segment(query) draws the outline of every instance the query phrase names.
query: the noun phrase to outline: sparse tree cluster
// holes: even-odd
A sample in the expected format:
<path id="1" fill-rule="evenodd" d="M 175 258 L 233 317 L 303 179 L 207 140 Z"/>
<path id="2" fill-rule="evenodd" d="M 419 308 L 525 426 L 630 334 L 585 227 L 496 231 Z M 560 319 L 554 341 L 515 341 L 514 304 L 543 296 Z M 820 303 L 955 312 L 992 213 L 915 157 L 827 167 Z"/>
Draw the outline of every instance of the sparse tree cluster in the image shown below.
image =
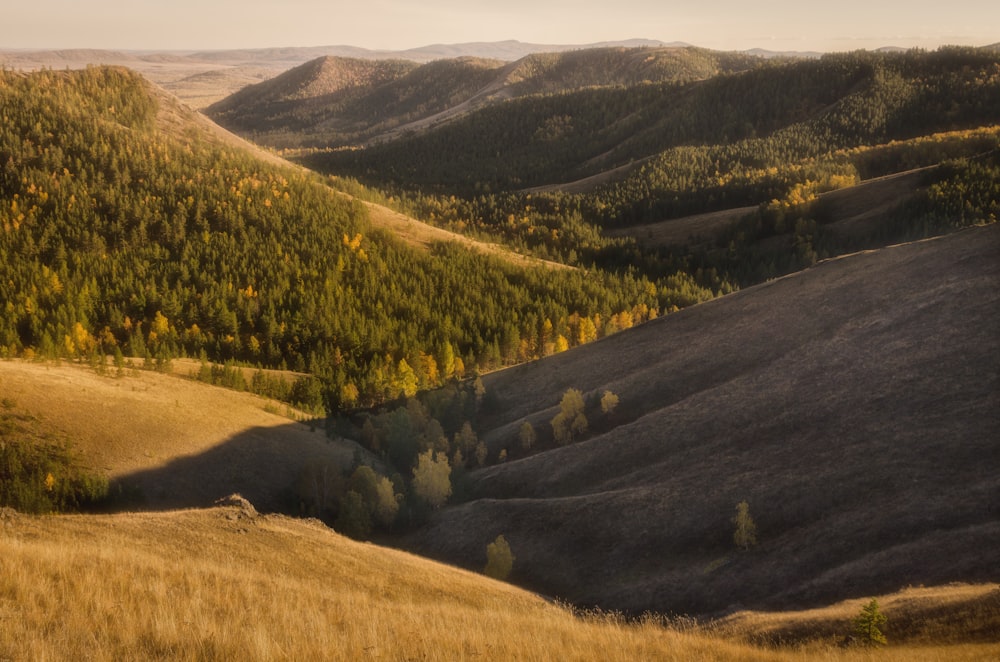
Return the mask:
<path id="1" fill-rule="evenodd" d="M 551 421 L 554 438 L 557 444 L 564 445 L 572 442 L 587 432 L 588 422 L 585 413 L 585 404 L 582 392 L 577 389 L 571 388 L 564 393 L 560 403 L 560 411 Z"/>

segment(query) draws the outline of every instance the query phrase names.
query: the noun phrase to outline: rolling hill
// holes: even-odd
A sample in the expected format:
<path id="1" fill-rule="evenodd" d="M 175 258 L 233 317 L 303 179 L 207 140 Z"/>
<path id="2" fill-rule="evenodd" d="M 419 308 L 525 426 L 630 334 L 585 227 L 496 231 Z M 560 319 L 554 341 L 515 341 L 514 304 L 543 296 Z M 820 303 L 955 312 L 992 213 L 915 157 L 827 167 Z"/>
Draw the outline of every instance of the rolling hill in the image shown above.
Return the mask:
<path id="1" fill-rule="evenodd" d="M 543 53 L 603 47 L 650 47 L 685 46 L 679 43 L 669 44 L 650 40 L 634 39 L 625 41 L 583 45 L 533 44 L 516 41 L 435 44 L 404 50 L 374 50 L 346 45 L 306 47 L 284 47 L 198 51 L 117 51 L 96 49 L 18 50 L 0 50 L 0 65 L 16 70 L 29 71 L 47 68 L 56 70 L 84 68 L 89 65 L 125 66 L 138 72 L 195 108 L 202 109 L 227 97 L 245 87 L 274 77 L 288 70 L 318 58 L 331 57 L 373 60 L 406 60 L 418 63 L 466 57 L 510 61 L 515 61 L 533 53 Z"/>
<path id="2" fill-rule="evenodd" d="M 206 113 L 220 124 L 240 134 L 252 135 L 258 143 L 279 147 L 327 147 L 388 140 L 460 117 L 477 109 L 510 99 L 533 95 L 554 94 L 595 87 L 618 87 L 698 80 L 761 66 L 764 61 L 750 56 L 688 48 L 605 48 L 530 54 L 512 62 L 465 57 L 394 67 L 395 76 L 380 76 L 375 73 L 391 66 L 388 62 L 328 57 L 310 61 L 269 81 L 250 86 L 206 109 Z M 356 83 L 349 94 L 339 86 L 346 70 Z"/>
<path id="3" fill-rule="evenodd" d="M 576 350 L 489 375 L 483 380 L 492 404 L 477 428 L 493 454 L 507 448 L 509 461 L 471 473 L 470 501 L 443 509 L 423 528 L 405 538 L 406 548 L 468 567 L 484 544 L 502 532 L 518 557 L 513 577 L 519 584 L 578 603 L 641 612 L 719 613 L 741 609 L 802 608 L 912 585 L 964 580 L 996 581 L 996 567 L 990 551 L 1000 544 L 997 434 L 1000 429 L 1000 350 L 996 329 L 1000 323 L 1000 233 L 995 225 L 820 263 L 816 267 L 636 327 Z M 589 403 L 590 434 L 578 443 L 554 449 L 550 425 L 564 390 L 579 388 Z M 759 527 L 759 544 L 745 553 L 733 548 L 731 517 L 744 499 Z M 516 439 L 524 420 L 535 426 L 543 452 L 524 454 Z M 595 402 L 606 389 L 620 396 L 620 405 L 611 416 L 601 414 Z"/>

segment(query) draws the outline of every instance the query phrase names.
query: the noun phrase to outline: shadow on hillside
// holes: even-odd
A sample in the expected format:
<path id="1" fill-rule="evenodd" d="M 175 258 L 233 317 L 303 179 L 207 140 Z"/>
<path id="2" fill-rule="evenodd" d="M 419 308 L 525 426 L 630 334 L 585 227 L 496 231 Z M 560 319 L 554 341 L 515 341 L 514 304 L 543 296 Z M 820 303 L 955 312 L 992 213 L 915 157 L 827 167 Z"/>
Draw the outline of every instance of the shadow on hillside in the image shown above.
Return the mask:
<path id="1" fill-rule="evenodd" d="M 161 510 L 212 506 L 217 499 L 238 492 L 262 512 L 298 513 L 300 508 L 295 486 L 307 468 L 332 464 L 338 468 L 349 466 L 358 447 L 351 441 L 328 438 L 321 428 L 300 423 L 291 423 L 277 427 L 257 427 L 251 428 L 201 453 L 169 459 L 162 465 L 115 477 L 112 481 L 112 493 L 119 495 L 111 505 L 111 510 Z"/>

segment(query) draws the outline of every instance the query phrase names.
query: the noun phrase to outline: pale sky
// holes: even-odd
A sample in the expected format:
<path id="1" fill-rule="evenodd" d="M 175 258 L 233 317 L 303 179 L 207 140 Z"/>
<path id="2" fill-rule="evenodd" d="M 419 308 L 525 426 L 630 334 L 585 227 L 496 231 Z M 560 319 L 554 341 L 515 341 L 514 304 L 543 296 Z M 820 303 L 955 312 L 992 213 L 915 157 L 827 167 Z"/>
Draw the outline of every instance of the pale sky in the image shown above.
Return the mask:
<path id="1" fill-rule="evenodd" d="M 353 45 L 367 48 L 397 50 L 432 44 L 508 40 L 547 44 L 581 44 L 637 38 L 684 42 L 724 51 L 750 49 L 839 51 L 886 46 L 934 48 L 942 44 L 985 45 L 1000 42 L 1000 0 L 842 0 L 821 3 L 784 0 L 517 0 L 479 2 L 473 0 L 235 0 L 0 0 L 0 48 L 75 48 L 193 50 L 293 46 Z"/>

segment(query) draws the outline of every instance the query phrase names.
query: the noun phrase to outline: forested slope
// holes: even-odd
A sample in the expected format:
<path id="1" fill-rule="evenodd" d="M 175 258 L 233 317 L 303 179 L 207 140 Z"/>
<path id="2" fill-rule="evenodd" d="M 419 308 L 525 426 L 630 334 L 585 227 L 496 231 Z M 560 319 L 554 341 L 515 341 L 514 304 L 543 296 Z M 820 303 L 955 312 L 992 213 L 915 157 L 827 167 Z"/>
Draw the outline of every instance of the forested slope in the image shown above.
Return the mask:
<path id="1" fill-rule="evenodd" d="M 692 48 L 597 48 L 566 52 L 532 54 L 512 62 L 466 57 L 440 60 L 421 65 L 399 61 L 371 61 L 328 57 L 310 61 L 269 81 L 245 88 L 208 108 L 206 113 L 225 127 L 252 137 L 258 143 L 279 147 L 325 147 L 351 145 L 372 139 L 382 141 L 399 136 L 406 130 L 424 130 L 428 125 L 460 117 L 472 111 L 513 98 L 562 93 L 589 88 L 618 88 L 655 83 L 700 80 L 719 74 L 750 69 L 765 64 L 763 59 L 734 53 L 724 53 Z M 342 85 L 346 77 L 351 85 Z"/>
<path id="2" fill-rule="evenodd" d="M 817 60 L 770 62 L 743 72 L 721 73 L 702 80 L 579 90 L 525 98 L 487 108 L 431 132 L 361 151 L 323 153 L 308 157 L 309 165 L 342 173 L 354 173 L 372 181 L 433 187 L 455 193 L 505 190 L 569 181 L 652 156 L 657 158 L 620 187 L 608 189 L 611 204 L 658 204 L 666 177 L 671 177 L 671 198 L 704 186 L 702 178 L 716 179 L 715 203 L 733 204 L 732 169 L 769 168 L 823 155 L 833 150 L 915 137 L 923 134 L 996 123 L 1000 99 L 998 54 L 984 50 L 953 48 L 931 52 L 829 54 Z M 622 209 L 608 209 L 607 217 L 619 216 Z"/>
<path id="3" fill-rule="evenodd" d="M 682 291 L 694 300 L 714 296 L 686 276 L 656 283 L 636 276 L 525 268 L 444 243 L 429 253 L 415 250 L 371 227 L 360 203 L 350 203 L 301 169 L 278 166 L 245 149 L 226 146 L 199 124 L 173 116 L 168 131 L 160 122 L 158 97 L 141 78 L 123 69 L 93 68 L 78 72 L 0 73 L 3 121 L 0 131 L 0 299 L 5 309 L 0 330 L 0 354 L 93 359 L 116 353 L 165 361 L 182 354 L 216 361 L 235 360 L 311 373 L 318 379 L 304 386 L 301 401 L 311 407 L 376 402 L 438 383 L 469 370 L 490 368 L 536 356 L 545 350 L 538 337 L 546 323 L 570 345 L 605 332 L 601 319 L 638 308 L 655 314 Z M 582 319 L 596 331 L 579 334 Z"/>

